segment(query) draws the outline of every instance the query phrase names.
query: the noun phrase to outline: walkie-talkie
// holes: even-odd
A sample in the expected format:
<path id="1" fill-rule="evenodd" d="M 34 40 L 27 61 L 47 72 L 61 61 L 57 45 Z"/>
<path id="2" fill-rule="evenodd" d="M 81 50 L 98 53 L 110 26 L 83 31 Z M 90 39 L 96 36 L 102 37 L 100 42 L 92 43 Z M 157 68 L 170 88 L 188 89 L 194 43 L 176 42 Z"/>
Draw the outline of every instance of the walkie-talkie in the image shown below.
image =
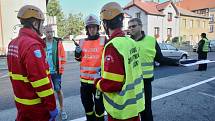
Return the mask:
<path id="1" fill-rule="evenodd" d="M 79 45 L 73 38 L 72 40 L 76 46 L 80 46 Z"/>

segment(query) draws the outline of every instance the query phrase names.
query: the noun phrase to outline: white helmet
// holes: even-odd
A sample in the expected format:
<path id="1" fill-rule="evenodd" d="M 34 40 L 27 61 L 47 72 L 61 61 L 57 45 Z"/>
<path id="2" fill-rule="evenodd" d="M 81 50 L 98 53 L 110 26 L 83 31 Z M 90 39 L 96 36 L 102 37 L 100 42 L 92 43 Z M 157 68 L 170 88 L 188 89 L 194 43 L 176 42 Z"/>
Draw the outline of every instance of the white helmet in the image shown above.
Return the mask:
<path id="1" fill-rule="evenodd" d="M 95 15 L 94 14 L 90 14 L 90 15 L 86 17 L 85 22 L 85 26 L 92 25 L 92 24 L 100 26 L 100 22 L 99 18 Z"/>

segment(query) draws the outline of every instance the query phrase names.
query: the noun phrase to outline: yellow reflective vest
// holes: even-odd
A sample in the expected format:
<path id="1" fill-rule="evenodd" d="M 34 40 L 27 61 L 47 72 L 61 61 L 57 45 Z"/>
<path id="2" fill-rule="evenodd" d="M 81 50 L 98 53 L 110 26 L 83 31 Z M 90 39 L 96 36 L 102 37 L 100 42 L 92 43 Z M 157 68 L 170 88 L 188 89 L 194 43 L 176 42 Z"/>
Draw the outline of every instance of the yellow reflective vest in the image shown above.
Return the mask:
<path id="1" fill-rule="evenodd" d="M 143 82 L 141 64 L 139 58 L 139 51 L 135 41 L 128 37 L 116 37 L 107 43 L 104 49 L 102 58 L 101 67 L 101 74 L 103 78 L 114 78 L 116 74 L 107 74 L 104 70 L 104 55 L 106 47 L 110 44 L 112 44 L 122 56 L 124 60 L 125 72 L 125 76 L 123 80 L 123 84 L 124 84 L 121 91 L 120 92 L 116 92 L 110 93 L 104 92 L 103 98 L 104 104 L 106 110 L 113 118 L 118 119 L 127 119 L 138 116 L 140 112 L 144 110 L 145 109 L 144 98 L 144 86 Z"/>
<path id="2" fill-rule="evenodd" d="M 154 37 L 148 36 L 146 36 L 142 39 L 144 40 L 137 41 L 137 44 L 140 50 L 140 58 L 142 67 L 143 77 L 144 79 L 151 78 L 152 78 L 154 74 L 153 75 L 154 69 L 154 60 L 156 53 L 156 48 L 155 50 L 156 42 L 156 41 Z"/>

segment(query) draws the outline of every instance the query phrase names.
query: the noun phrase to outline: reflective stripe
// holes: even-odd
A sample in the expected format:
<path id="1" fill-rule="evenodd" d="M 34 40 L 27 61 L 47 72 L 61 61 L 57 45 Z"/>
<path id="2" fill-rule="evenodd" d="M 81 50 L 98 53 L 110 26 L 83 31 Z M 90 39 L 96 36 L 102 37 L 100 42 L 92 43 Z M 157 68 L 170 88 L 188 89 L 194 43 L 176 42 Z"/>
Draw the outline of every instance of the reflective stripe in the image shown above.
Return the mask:
<path id="1" fill-rule="evenodd" d="M 80 75 L 81 76 L 92 78 L 97 79 L 95 78 L 99 78 L 102 77 L 98 74 L 89 74 L 81 72 Z"/>
<path id="2" fill-rule="evenodd" d="M 145 66 L 154 66 L 154 63 L 152 62 L 148 62 L 150 63 L 142 63 L 143 68 Z"/>
<path id="3" fill-rule="evenodd" d="M 50 95 L 54 94 L 54 92 L 52 88 L 49 89 L 41 92 L 35 92 L 37 93 L 39 97 L 46 97 Z"/>
<path id="4" fill-rule="evenodd" d="M 135 85 L 137 85 L 141 83 L 142 79 L 142 77 L 138 78 L 134 81 L 134 83 L 127 85 L 126 85 L 125 89 L 120 92 L 119 94 L 120 96 L 124 96 L 127 91 L 134 89 Z"/>
<path id="5" fill-rule="evenodd" d="M 41 103 L 41 99 L 40 98 L 34 99 L 22 99 L 15 96 L 14 97 L 16 102 L 26 105 L 33 105 Z"/>
<path id="6" fill-rule="evenodd" d="M 117 74 L 104 71 L 102 74 L 102 77 L 106 79 L 114 81 L 121 82 L 124 80 L 124 75 Z"/>
<path id="7" fill-rule="evenodd" d="M 99 80 L 96 85 L 96 88 L 100 91 L 102 92 L 102 90 L 100 86 L 100 84 L 101 80 Z"/>
<path id="8" fill-rule="evenodd" d="M 111 106 L 119 110 L 123 110 L 126 106 L 134 104 L 136 104 L 139 99 L 143 98 L 144 89 L 143 87 L 142 92 L 138 93 L 135 98 L 133 98 L 126 100 L 126 102 L 125 103 L 121 105 L 117 104 L 107 96 L 104 94 L 104 97 L 107 102 L 111 105 L 113 105 Z"/>
<path id="9" fill-rule="evenodd" d="M 93 71 L 97 71 L 101 69 L 100 67 L 86 67 L 82 66 L 81 65 L 80 70 L 86 70 Z"/>
<path id="10" fill-rule="evenodd" d="M 152 74 L 153 74 L 153 71 L 151 70 L 147 71 L 143 71 L 143 75 Z"/>
<path id="11" fill-rule="evenodd" d="M 64 61 L 66 59 L 64 58 L 59 57 L 59 59 L 58 57 L 59 61 Z"/>
<path id="12" fill-rule="evenodd" d="M 46 70 L 46 74 L 49 75 L 50 73 L 50 71 L 48 70 Z"/>
<path id="13" fill-rule="evenodd" d="M 90 112 L 86 112 L 86 115 L 93 115 L 94 113 L 94 111 Z"/>
<path id="14" fill-rule="evenodd" d="M 81 82 L 89 84 L 94 84 L 94 80 L 91 80 L 81 79 Z"/>
<path id="15" fill-rule="evenodd" d="M 104 37 L 100 37 L 100 45 L 104 45 L 105 41 L 105 38 Z"/>
<path id="16" fill-rule="evenodd" d="M 95 116 L 100 118 L 101 117 L 105 116 L 104 115 L 104 113 L 100 115 L 99 115 L 95 113 Z"/>
<path id="17" fill-rule="evenodd" d="M 14 80 L 19 80 L 25 82 L 29 82 L 29 79 L 28 81 L 27 77 L 22 76 L 24 75 L 16 74 L 12 74 L 12 72 L 9 72 L 9 76 Z"/>
<path id="18" fill-rule="evenodd" d="M 83 43 L 85 40 L 86 39 L 83 39 L 79 40 L 79 45 L 82 49 Z"/>
<path id="19" fill-rule="evenodd" d="M 34 87 L 38 87 L 48 84 L 50 82 L 48 77 L 44 78 L 34 82 L 31 82 L 31 85 Z"/>

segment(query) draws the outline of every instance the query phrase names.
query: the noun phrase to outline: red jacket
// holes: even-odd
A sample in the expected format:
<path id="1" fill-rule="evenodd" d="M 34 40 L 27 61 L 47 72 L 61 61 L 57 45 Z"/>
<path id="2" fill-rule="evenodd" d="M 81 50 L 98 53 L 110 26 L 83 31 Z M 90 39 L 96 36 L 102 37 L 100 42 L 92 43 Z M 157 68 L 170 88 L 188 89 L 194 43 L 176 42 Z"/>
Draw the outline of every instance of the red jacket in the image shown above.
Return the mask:
<path id="1" fill-rule="evenodd" d="M 26 28 L 22 28 L 21 30 L 20 28 L 19 36 L 10 42 L 8 48 L 8 55 L 7 57 L 9 74 L 13 89 L 14 93 L 14 96 L 16 104 L 18 111 L 34 110 L 41 111 L 48 110 L 46 111 L 51 111 L 55 109 L 56 105 L 54 93 L 50 79 L 49 74 L 49 68 L 47 63 L 45 60 L 45 50 L 44 52 L 45 45 L 44 41 L 40 38 L 36 32 L 34 32 L 30 29 Z"/>

